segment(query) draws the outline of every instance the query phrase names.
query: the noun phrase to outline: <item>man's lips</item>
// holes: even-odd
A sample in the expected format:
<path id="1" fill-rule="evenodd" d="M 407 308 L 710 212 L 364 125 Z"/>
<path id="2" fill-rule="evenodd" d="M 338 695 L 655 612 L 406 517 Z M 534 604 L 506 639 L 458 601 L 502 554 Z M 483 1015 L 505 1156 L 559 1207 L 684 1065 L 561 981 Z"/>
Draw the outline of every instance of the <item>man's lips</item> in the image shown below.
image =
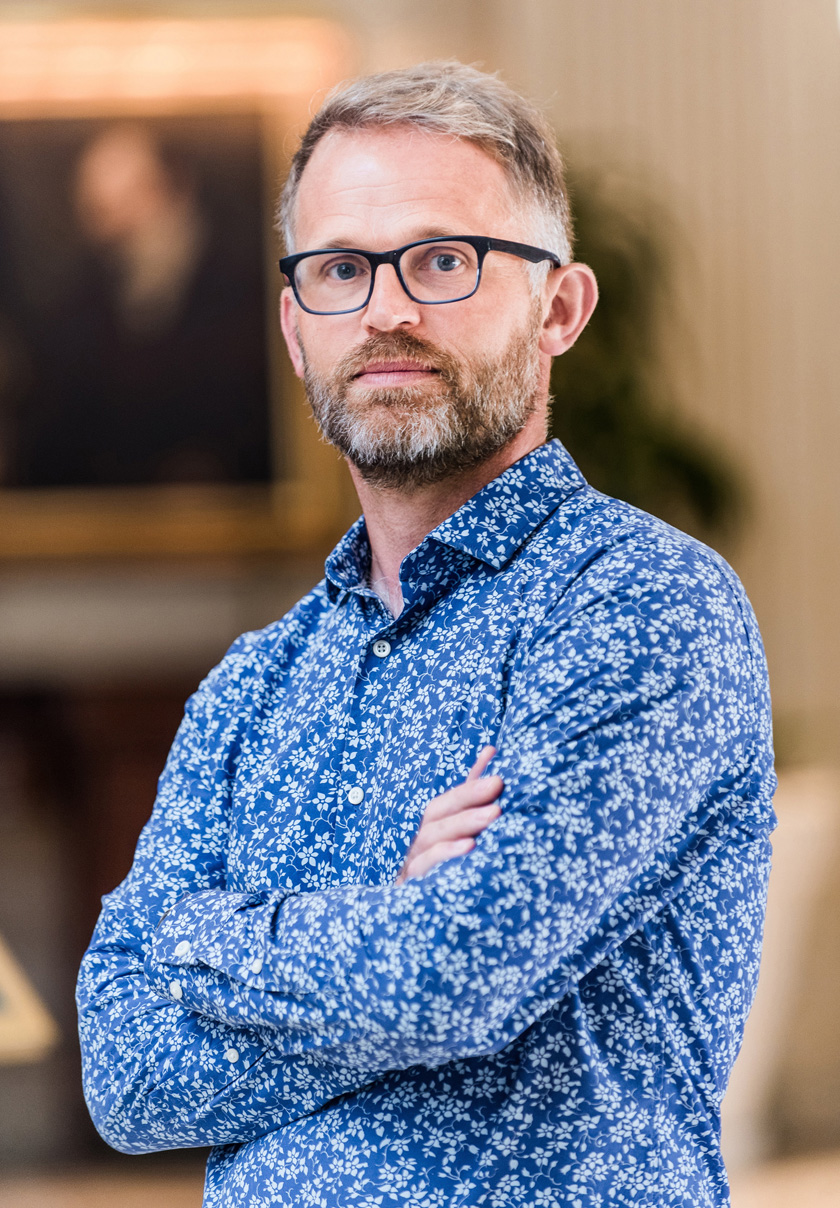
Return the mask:
<path id="1" fill-rule="evenodd" d="M 354 381 L 367 386 L 402 386 L 426 380 L 440 372 L 435 367 L 414 361 L 402 360 L 372 362 L 355 375 Z"/>

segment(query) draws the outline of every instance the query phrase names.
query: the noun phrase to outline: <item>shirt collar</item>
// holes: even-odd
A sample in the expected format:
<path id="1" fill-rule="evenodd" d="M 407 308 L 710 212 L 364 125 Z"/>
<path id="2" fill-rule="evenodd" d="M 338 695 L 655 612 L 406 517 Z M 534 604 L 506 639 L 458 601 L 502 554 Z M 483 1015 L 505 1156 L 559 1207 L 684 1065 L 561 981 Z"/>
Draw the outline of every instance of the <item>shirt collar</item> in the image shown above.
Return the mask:
<path id="1" fill-rule="evenodd" d="M 501 568 L 525 542 L 542 522 L 568 497 L 585 486 L 586 481 L 568 452 L 558 440 L 552 440 L 526 455 L 485 486 L 428 535 L 411 557 L 422 556 L 421 552 L 429 541 L 464 552 L 496 569 Z M 370 562 L 370 550 L 364 518 L 360 517 L 331 553 L 326 563 L 327 589 L 333 602 L 344 592 L 367 587 Z"/>
<path id="2" fill-rule="evenodd" d="M 351 527 L 339 542 L 328 557 L 325 565 L 327 589 L 330 599 L 334 602 L 344 592 L 366 587 L 370 568 L 370 549 L 364 516 L 361 516 Z"/>
<path id="3" fill-rule="evenodd" d="M 489 483 L 429 535 L 430 539 L 460 550 L 497 569 L 504 565 L 549 515 L 568 497 L 586 485 L 586 481 L 570 455 L 558 440 L 553 440 L 526 455 Z"/>

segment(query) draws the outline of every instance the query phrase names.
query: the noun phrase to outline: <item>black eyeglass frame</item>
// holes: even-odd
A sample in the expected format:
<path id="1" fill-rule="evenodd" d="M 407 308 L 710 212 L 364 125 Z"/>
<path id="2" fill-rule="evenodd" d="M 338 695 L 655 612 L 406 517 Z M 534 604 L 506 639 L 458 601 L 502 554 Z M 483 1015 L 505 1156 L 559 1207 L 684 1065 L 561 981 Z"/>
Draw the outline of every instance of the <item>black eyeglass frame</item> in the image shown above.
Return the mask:
<path id="1" fill-rule="evenodd" d="M 280 270 L 293 290 L 296 300 L 303 310 L 310 314 L 327 316 L 353 313 L 366 307 L 373 293 L 376 271 L 380 265 L 389 264 L 393 266 L 401 286 L 411 300 L 422 305 L 443 305 L 467 299 L 475 294 L 479 288 L 484 260 L 489 251 L 499 251 L 516 256 L 532 263 L 539 263 L 545 260 L 551 261 L 554 267 L 563 267 L 563 261 L 555 254 L 531 245 L 487 237 L 457 235 L 440 236 L 411 242 L 391 251 L 379 253 L 353 248 L 322 248 L 285 256 L 279 260 Z M 454 298 L 431 301 L 418 298 L 410 291 L 402 275 L 399 262 L 404 253 L 413 247 L 449 241 L 467 243 L 477 252 L 478 260 L 475 284 L 469 292 Z M 371 266 L 370 286 L 364 301 L 358 305 L 341 311 L 321 311 L 310 308 L 301 299 L 295 277 L 296 266 L 303 260 L 318 255 L 343 253 L 365 257 Z"/>

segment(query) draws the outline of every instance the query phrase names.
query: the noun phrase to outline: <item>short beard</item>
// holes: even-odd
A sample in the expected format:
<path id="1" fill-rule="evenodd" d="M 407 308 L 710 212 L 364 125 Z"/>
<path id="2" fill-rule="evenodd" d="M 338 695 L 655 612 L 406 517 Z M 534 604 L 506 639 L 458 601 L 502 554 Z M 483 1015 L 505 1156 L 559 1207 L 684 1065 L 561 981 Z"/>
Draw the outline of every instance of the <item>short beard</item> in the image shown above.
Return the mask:
<path id="1" fill-rule="evenodd" d="M 365 481 L 377 486 L 405 490 L 436 483 L 469 470 L 500 452 L 524 427 L 536 409 L 539 398 L 539 315 L 535 306 L 525 329 L 516 333 L 500 356 L 465 362 L 407 332 L 378 333 L 340 361 L 328 378 L 316 375 L 304 356 L 304 379 L 307 395 L 322 435 L 355 466 Z M 438 387 L 373 388 L 356 391 L 356 398 L 348 402 L 348 389 L 358 373 L 373 361 L 409 360 L 438 370 Z"/>

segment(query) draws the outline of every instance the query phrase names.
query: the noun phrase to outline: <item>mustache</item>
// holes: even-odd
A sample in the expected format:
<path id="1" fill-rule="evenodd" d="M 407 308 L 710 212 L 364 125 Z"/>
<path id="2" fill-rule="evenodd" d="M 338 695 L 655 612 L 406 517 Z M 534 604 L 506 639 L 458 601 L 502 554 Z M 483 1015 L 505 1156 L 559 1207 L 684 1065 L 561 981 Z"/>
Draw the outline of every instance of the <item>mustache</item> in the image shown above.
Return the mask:
<path id="1" fill-rule="evenodd" d="M 433 367 L 449 385 L 457 382 L 459 375 L 459 366 L 455 357 L 416 336 L 406 332 L 378 333 L 372 336 L 363 344 L 347 353 L 336 365 L 332 375 L 335 381 L 347 385 L 373 361 L 413 361 L 426 367 Z"/>

